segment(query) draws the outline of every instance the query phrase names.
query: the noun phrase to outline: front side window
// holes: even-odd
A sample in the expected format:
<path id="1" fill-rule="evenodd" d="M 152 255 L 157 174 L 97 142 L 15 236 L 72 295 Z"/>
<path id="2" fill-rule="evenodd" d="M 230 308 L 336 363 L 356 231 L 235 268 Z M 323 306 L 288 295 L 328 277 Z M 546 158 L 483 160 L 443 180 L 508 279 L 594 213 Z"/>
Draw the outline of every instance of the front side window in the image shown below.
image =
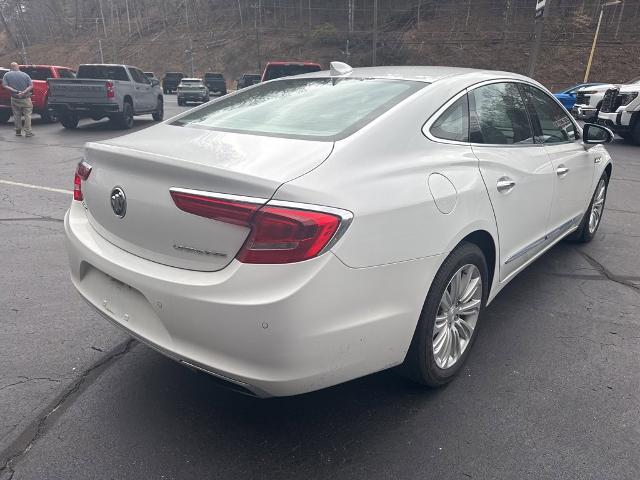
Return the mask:
<path id="1" fill-rule="evenodd" d="M 530 124 L 523 100 L 516 84 L 505 82 L 485 85 L 472 90 L 469 97 L 471 116 L 471 127 L 470 132 L 471 142 L 475 143 L 509 145 L 520 144 L 533 144 L 533 137 Z"/>
<path id="2" fill-rule="evenodd" d="M 361 128 L 401 101 L 424 87 L 428 83 L 402 80 L 347 78 L 336 79 L 325 78 L 308 79 L 288 79 L 263 84 L 253 89 L 244 90 L 189 113 L 174 121 L 172 125 L 189 126 L 241 133 L 315 140 L 333 141 L 345 138 Z"/>
<path id="3" fill-rule="evenodd" d="M 138 83 L 149 84 L 150 82 L 148 78 L 142 71 L 135 68 L 130 68 L 129 70 L 134 81 L 134 82 Z"/>
<path id="4" fill-rule="evenodd" d="M 467 95 L 464 95 L 447 108 L 433 124 L 429 130 L 432 135 L 437 138 L 448 140 L 464 142 L 469 142 L 469 137 L 468 104 Z"/>
<path id="5" fill-rule="evenodd" d="M 554 143 L 571 142 L 576 140 L 576 130 L 573 123 L 563 108 L 543 91 L 535 87 L 528 85 L 523 85 L 523 90 L 527 99 L 536 132 L 536 138 L 538 142 L 546 144 Z"/>

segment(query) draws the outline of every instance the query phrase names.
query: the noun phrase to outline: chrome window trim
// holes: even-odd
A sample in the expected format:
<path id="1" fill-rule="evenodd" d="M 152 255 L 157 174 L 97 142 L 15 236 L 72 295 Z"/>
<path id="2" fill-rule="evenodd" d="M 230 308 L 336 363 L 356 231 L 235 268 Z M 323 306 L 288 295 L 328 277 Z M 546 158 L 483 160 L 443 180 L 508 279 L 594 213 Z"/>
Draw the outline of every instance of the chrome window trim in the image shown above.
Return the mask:
<path id="1" fill-rule="evenodd" d="M 518 83 L 528 85 L 540 90 L 555 101 L 567 114 L 574 127 L 581 137 L 582 130 L 573 117 L 556 98 L 534 83 L 526 80 L 513 78 L 500 78 L 482 81 L 467 87 L 453 96 L 433 113 L 423 125 L 422 132 L 429 140 L 439 143 L 458 145 L 486 147 L 521 147 L 539 147 L 571 144 L 581 139 L 577 137 L 575 141 L 560 142 L 548 144 L 534 142 L 530 144 L 494 144 L 465 142 L 442 139 L 431 134 L 430 130 L 432 126 L 446 110 L 450 106 L 461 97 L 483 86 L 498 83 Z M 527 111 L 527 115 L 529 118 L 529 112 Z"/>

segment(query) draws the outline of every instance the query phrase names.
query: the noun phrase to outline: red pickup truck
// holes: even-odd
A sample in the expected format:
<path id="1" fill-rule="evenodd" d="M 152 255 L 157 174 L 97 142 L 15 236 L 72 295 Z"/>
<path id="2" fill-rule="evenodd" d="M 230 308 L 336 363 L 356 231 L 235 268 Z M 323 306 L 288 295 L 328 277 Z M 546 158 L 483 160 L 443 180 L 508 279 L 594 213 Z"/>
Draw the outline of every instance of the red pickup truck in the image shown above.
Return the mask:
<path id="1" fill-rule="evenodd" d="M 34 109 L 34 113 L 38 113 L 45 122 L 49 123 L 57 121 L 56 113 L 48 106 L 48 89 L 47 78 L 75 78 L 75 73 L 71 68 L 59 66 L 39 65 L 19 65 L 20 70 L 28 74 L 31 78 L 33 82 L 33 88 L 32 101 Z M 10 92 L 0 85 L 0 123 L 7 122 L 12 115 L 11 111 Z"/>

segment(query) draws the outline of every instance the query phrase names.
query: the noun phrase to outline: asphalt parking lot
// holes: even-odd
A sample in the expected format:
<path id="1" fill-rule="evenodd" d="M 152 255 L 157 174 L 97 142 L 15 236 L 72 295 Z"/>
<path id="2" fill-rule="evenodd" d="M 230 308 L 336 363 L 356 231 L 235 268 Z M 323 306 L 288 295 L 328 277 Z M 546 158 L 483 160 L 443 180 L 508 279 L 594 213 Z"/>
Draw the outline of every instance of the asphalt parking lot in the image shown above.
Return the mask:
<path id="1" fill-rule="evenodd" d="M 560 243 L 505 288 L 488 310 L 480 334 L 461 376 L 445 388 L 436 391 L 418 388 L 387 371 L 321 391 L 292 398 L 259 400 L 221 389 L 211 378 L 181 366 L 129 338 L 93 312 L 75 292 L 68 277 L 62 218 L 71 200 L 73 173 L 85 142 L 119 136 L 106 122 L 84 121 L 76 131 L 34 121 L 35 138 L 15 138 L 12 125 L 0 125 L 0 479 L 204 479 L 310 478 L 425 479 L 640 479 L 640 148 L 618 140 L 608 147 L 615 162 L 603 223 L 595 240 L 586 246 Z M 166 96 L 167 116 L 179 112 L 174 96 Z M 150 115 L 135 119 L 135 129 L 154 125 Z"/>

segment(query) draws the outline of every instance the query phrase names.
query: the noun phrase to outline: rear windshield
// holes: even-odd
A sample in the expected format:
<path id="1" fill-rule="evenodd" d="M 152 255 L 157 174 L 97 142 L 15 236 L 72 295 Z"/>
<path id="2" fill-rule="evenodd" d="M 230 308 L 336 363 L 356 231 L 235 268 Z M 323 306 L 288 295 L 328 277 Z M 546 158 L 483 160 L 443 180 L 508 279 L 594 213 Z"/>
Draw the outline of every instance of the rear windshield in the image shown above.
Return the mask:
<path id="1" fill-rule="evenodd" d="M 129 80 L 125 68 L 121 66 L 95 65 L 80 65 L 77 74 L 77 78 L 109 80 L 122 80 L 126 81 Z"/>
<path id="2" fill-rule="evenodd" d="M 165 78 L 182 78 L 185 76 L 181 73 L 179 73 L 169 72 L 165 74 Z"/>
<path id="3" fill-rule="evenodd" d="M 205 73 L 205 78 L 210 79 L 223 79 L 223 75 L 220 73 Z"/>
<path id="4" fill-rule="evenodd" d="M 316 65 L 307 65 L 294 64 L 290 65 L 267 65 L 264 77 L 265 81 L 283 77 L 298 75 L 312 72 L 316 72 L 321 70 L 320 66 Z"/>
<path id="5" fill-rule="evenodd" d="M 37 67 L 25 66 L 23 67 L 19 67 L 21 71 L 27 74 L 33 80 L 43 80 L 45 81 L 52 76 L 50 68 L 42 67 Z"/>
<path id="6" fill-rule="evenodd" d="M 349 136 L 402 100 L 424 87 L 427 83 L 399 80 L 342 78 L 344 79 L 315 78 L 311 79 L 290 79 L 264 84 L 249 90 L 244 90 L 189 113 L 173 122 L 174 126 L 188 126 L 240 133 L 315 140 L 334 141 Z"/>

